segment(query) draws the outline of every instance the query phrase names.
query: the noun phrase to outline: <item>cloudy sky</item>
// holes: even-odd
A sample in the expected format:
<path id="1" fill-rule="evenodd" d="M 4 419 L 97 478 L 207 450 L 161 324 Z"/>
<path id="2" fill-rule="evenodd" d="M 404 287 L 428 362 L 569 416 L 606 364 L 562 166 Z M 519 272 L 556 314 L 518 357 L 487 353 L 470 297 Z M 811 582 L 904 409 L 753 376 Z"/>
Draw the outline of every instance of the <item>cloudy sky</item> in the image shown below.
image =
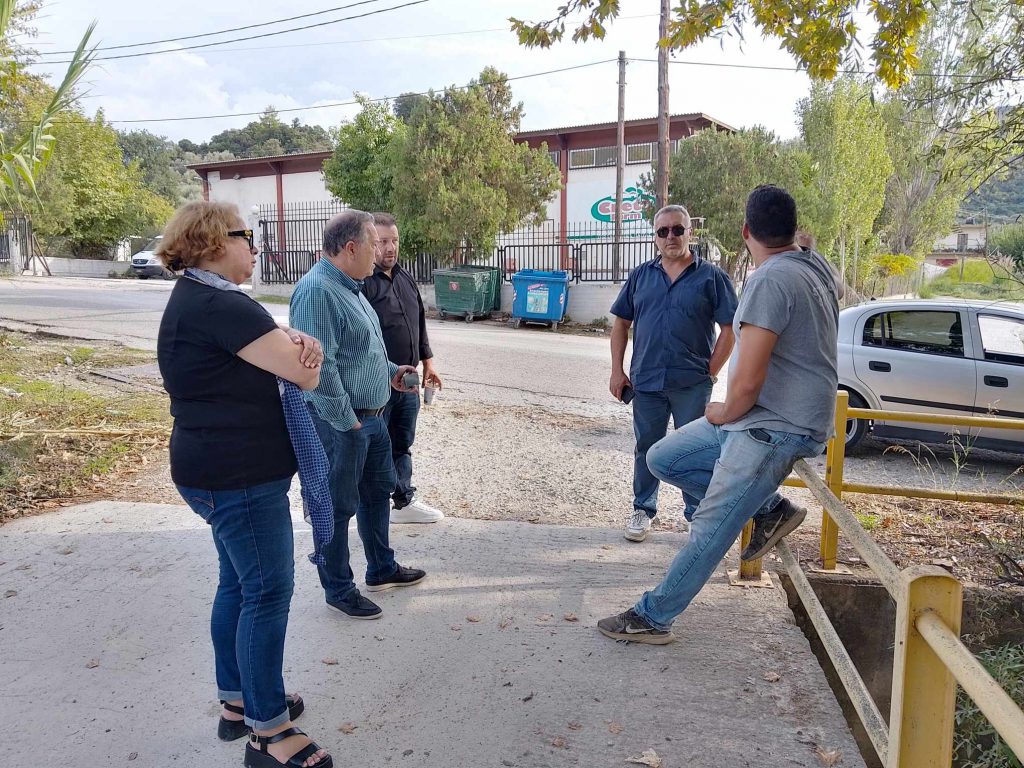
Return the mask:
<path id="1" fill-rule="evenodd" d="M 490 64 L 515 77 L 614 59 L 621 48 L 632 59 L 656 59 L 658 0 L 625 0 L 622 17 L 610 28 L 606 40 L 581 44 L 564 42 L 549 50 L 523 49 L 508 30 L 508 15 L 534 20 L 547 17 L 562 0 L 429 0 L 394 10 L 410 0 L 378 0 L 303 19 L 213 37 L 101 52 L 100 57 L 160 50 L 160 54 L 98 62 L 90 73 L 84 107 L 89 113 L 99 108 L 121 128 L 145 128 L 173 139 L 203 140 L 226 128 L 242 126 L 253 117 L 208 117 L 261 110 L 269 104 L 282 111 L 282 117 L 331 127 L 354 114 L 353 106 L 322 107 L 351 100 L 355 91 L 379 98 L 465 83 Z M 796 134 L 794 106 L 809 88 L 804 73 L 689 64 L 743 65 L 794 68 L 793 58 L 752 30 L 745 41 L 711 42 L 676 55 L 670 74 L 672 112 L 703 112 L 736 127 L 762 124 L 785 138 Z M 178 0 L 173 3 L 146 3 L 135 0 L 50 0 L 40 15 L 36 45 L 44 61 L 66 58 L 59 53 L 75 46 L 90 21 L 97 20 L 96 41 L 102 46 L 126 45 L 199 34 L 336 8 L 356 0 L 293 0 L 287 4 L 245 0 Z M 525 103 L 525 130 L 615 120 L 617 64 L 607 63 L 514 81 L 514 94 Z M 656 64 L 636 61 L 627 66 L 626 118 L 656 115 Z M 185 47 L 315 24 L 378 10 L 375 15 L 267 37 L 190 50 Z M 39 64 L 37 71 L 59 75 L 61 66 Z M 203 116 L 203 119 L 166 121 L 160 119 Z"/>

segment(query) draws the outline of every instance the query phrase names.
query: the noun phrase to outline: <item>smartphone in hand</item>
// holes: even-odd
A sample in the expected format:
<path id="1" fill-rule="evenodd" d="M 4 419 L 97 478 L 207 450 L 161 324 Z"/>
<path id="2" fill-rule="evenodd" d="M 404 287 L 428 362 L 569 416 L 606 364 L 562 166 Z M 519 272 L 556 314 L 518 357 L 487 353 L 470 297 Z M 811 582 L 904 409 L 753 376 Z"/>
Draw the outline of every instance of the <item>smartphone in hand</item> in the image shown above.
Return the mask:
<path id="1" fill-rule="evenodd" d="M 623 387 L 620 399 L 624 404 L 629 404 L 634 398 L 635 394 L 633 389 L 629 384 Z"/>

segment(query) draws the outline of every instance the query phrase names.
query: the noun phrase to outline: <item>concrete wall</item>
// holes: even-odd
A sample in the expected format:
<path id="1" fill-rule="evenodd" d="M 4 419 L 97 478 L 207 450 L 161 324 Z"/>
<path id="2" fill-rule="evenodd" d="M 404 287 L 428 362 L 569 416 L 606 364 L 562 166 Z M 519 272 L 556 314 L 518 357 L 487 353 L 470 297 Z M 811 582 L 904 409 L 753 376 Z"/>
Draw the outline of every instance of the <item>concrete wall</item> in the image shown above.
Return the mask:
<path id="1" fill-rule="evenodd" d="M 247 216 L 254 205 L 276 203 L 276 176 L 264 176 L 234 179 L 230 177 L 222 177 L 216 172 L 211 172 L 208 177 L 210 191 L 209 195 L 210 201 L 233 203 L 237 205 L 243 216 Z M 304 176 L 309 174 L 296 174 Z"/>
<path id="2" fill-rule="evenodd" d="M 286 203 L 293 201 L 306 202 L 326 202 L 335 199 L 326 188 L 323 173 L 318 171 L 316 172 L 290 173 L 282 175 L 282 184 L 283 198 Z"/>
<path id="3" fill-rule="evenodd" d="M 95 260 L 48 257 L 46 261 L 53 276 L 62 276 L 108 278 L 112 272 L 124 274 L 130 271 L 129 263 L 121 261 L 117 262 L 104 260 Z M 36 269 L 41 273 L 41 266 Z"/>
<path id="4" fill-rule="evenodd" d="M 572 322 L 586 324 L 605 317 L 609 323 L 613 319 L 608 311 L 622 286 L 602 283 L 570 284 L 567 314 Z M 272 296 L 291 297 L 294 285 L 263 284 L 254 278 L 253 296 Z M 501 311 L 511 315 L 513 299 L 513 289 L 511 284 L 507 282 L 502 284 Z M 434 285 L 420 285 L 419 287 L 425 306 L 431 310 L 437 310 Z"/>

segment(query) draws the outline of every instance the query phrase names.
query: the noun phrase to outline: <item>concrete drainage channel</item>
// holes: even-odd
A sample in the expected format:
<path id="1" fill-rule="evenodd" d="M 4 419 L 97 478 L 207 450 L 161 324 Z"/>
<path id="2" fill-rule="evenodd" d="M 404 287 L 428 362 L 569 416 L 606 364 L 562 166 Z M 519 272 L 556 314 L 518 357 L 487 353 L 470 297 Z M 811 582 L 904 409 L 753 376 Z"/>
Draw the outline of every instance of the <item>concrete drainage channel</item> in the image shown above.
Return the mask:
<path id="1" fill-rule="evenodd" d="M 893 648 L 895 628 L 896 606 L 885 588 L 874 578 L 855 575 L 808 573 L 808 579 L 883 716 L 888 720 L 892 682 Z M 1010 587 L 1003 589 L 965 586 L 962 631 L 963 642 L 975 653 L 1009 644 L 1024 644 L 1024 587 Z M 797 623 L 807 638 L 841 707 L 868 768 L 883 768 L 840 680 L 785 571 L 780 570 L 778 574 L 787 594 L 788 601 Z"/>

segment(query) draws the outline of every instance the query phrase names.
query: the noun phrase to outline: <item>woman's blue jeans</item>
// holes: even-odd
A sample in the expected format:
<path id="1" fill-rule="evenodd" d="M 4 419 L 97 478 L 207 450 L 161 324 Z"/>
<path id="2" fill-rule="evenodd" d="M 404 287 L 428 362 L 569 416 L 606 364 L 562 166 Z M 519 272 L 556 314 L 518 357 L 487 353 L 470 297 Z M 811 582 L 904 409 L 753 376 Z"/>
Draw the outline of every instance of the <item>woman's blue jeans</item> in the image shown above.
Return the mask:
<path id="1" fill-rule="evenodd" d="M 219 582 L 213 604 L 210 626 L 214 649 L 218 698 L 225 701 L 243 699 L 245 722 L 254 729 L 271 729 L 286 722 L 289 718 L 282 672 L 286 629 L 294 582 L 293 535 L 288 496 L 291 478 L 236 490 L 214 491 L 178 486 L 178 491 L 189 506 L 210 525 L 219 560 Z"/>

